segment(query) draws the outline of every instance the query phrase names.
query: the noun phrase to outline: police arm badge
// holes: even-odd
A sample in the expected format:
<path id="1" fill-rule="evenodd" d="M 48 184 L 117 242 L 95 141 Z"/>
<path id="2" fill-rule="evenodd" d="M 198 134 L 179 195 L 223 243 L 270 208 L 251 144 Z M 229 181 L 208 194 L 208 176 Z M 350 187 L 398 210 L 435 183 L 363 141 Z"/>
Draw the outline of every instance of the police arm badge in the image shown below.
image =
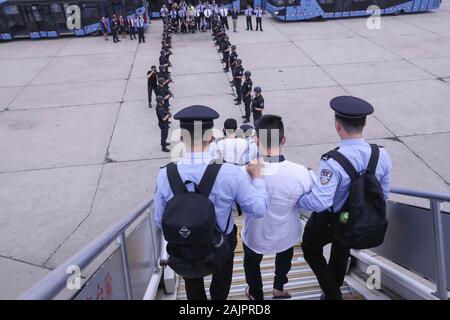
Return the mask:
<path id="1" fill-rule="evenodd" d="M 320 175 L 320 181 L 322 185 L 324 185 L 328 184 L 331 179 L 333 175 L 333 172 L 330 170 L 326 169 L 322 169 Z"/>

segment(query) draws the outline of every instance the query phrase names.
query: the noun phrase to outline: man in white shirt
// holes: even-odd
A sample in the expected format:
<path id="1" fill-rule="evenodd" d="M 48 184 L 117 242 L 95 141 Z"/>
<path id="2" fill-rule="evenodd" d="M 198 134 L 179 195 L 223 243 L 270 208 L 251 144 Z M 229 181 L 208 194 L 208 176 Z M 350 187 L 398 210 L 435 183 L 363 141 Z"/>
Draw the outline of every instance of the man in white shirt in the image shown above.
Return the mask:
<path id="1" fill-rule="evenodd" d="M 262 15 L 263 11 L 262 11 L 261 7 L 257 6 L 255 11 L 256 19 L 256 30 L 257 32 L 260 28 L 260 31 L 263 31 L 262 26 Z"/>
<path id="2" fill-rule="evenodd" d="M 274 283 L 273 284 L 273 299 L 287 299 L 291 296 L 283 287 L 288 281 L 287 275 L 290 270 L 295 245 L 299 243 L 302 231 L 301 227 L 300 214 L 297 204 L 298 197 L 310 191 L 314 184 L 313 178 L 306 167 L 286 160 L 281 152 L 281 146 L 285 144 L 284 127 L 281 117 L 273 115 L 265 115 L 257 123 L 256 130 L 260 155 L 265 159 L 264 178 L 269 201 L 267 214 L 259 220 L 254 219 L 250 216 L 244 215 L 244 222 L 241 234 L 244 248 L 244 264 L 246 281 L 248 285 L 246 293 L 250 299 L 259 300 L 264 300 L 262 277 L 261 277 L 260 264 L 264 255 L 271 254 L 276 254 Z"/>
<path id="3" fill-rule="evenodd" d="M 246 151 L 243 156 L 243 164 L 247 164 L 252 161 L 257 159 L 258 157 L 258 148 L 255 140 L 256 134 L 256 132 L 253 126 L 249 124 L 242 124 L 236 134 L 237 137 L 245 139 L 248 144 L 248 147 Z"/>
<path id="4" fill-rule="evenodd" d="M 247 28 L 246 30 L 253 30 L 252 21 L 253 10 L 251 6 L 249 5 L 248 4 L 247 8 L 244 13 L 245 13 L 246 18 Z"/>
<path id="5" fill-rule="evenodd" d="M 229 30 L 228 17 L 228 9 L 222 4 L 219 12 L 220 14 L 220 19 L 222 26 L 225 26 L 227 30 Z"/>
<path id="6" fill-rule="evenodd" d="M 207 23 L 207 28 L 209 29 L 211 26 L 211 19 L 212 11 L 208 5 L 204 10 L 204 16 Z"/>
<path id="7" fill-rule="evenodd" d="M 221 140 L 216 143 L 216 158 L 223 161 L 225 163 L 229 163 L 237 165 L 241 165 L 244 164 L 244 155 L 248 149 L 249 145 L 245 139 L 239 138 L 236 137 L 237 123 L 236 119 L 227 119 L 224 123 L 224 132 L 225 138 Z"/>

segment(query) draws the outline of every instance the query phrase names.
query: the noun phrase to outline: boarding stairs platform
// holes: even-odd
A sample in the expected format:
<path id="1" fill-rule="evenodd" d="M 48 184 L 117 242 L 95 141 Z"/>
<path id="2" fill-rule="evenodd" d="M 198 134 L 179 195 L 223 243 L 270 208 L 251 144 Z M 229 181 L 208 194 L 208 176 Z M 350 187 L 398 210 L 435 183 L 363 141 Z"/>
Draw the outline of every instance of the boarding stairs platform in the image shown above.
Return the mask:
<path id="1" fill-rule="evenodd" d="M 390 188 L 396 199 L 407 196 L 408 202 L 388 201 L 387 212 L 389 226 L 383 245 L 369 250 L 351 250 L 351 260 L 342 290 L 344 299 L 353 300 L 365 299 L 370 300 L 393 299 L 449 300 L 450 284 L 450 213 L 443 211 L 443 203 L 450 204 L 450 194 L 402 188 Z M 153 219 L 153 200 L 150 199 L 131 212 L 21 295 L 19 299 L 35 300 L 60 299 L 93 300 L 93 299 L 164 300 L 187 299 L 183 279 L 176 275 L 166 264 L 167 259 L 166 244 Z M 300 246 L 296 246 L 288 283 L 285 287 L 292 296 L 291 300 L 312 300 L 319 299 L 322 292 L 313 273 L 303 258 Z M 240 238 L 235 253 L 233 280 L 229 296 L 229 300 L 246 300 L 245 290 L 246 286 L 243 264 L 242 242 Z M 272 283 L 274 275 L 274 256 L 265 256 L 261 265 L 264 288 L 265 300 L 272 298 Z M 411 205 L 409 199 L 417 200 L 422 205 Z M 239 230 L 243 222 L 240 216 L 236 221 Z M 205 288 L 209 287 L 211 276 L 205 279 Z"/>

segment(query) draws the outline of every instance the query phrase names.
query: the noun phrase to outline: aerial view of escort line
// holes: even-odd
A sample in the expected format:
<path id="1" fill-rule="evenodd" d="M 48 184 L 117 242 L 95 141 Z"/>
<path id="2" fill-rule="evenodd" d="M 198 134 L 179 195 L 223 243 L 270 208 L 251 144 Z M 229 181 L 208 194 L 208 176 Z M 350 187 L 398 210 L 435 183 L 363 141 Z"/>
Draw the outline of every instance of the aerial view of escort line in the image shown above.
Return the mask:
<path id="1" fill-rule="evenodd" d="M 12 40 L 18 38 L 52 38 L 64 35 L 74 35 L 78 36 L 91 35 L 97 35 L 101 33 L 100 21 L 103 16 L 107 17 L 108 29 L 109 31 L 109 18 L 114 15 L 131 16 L 142 15 L 146 24 L 150 18 L 159 18 L 159 12 L 164 0 L 149 1 L 145 0 L 100 0 L 78 1 L 50 0 L 0 0 L 0 40 Z M 324 19 L 366 16 L 376 13 L 381 15 L 390 14 L 421 12 L 439 8 L 442 0 L 256 0 L 250 1 L 223 0 L 218 1 L 230 9 L 234 7 L 242 12 L 249 4 L 255 8 L 258 6 L 262 7 L 276 19 L 286 21 L 296 21 L 320 18 Z M 80 25 L 75 28 L 70 28 L 67 22 L 74 13 L 74 5 L 78 8 L 81 15 Z"/>

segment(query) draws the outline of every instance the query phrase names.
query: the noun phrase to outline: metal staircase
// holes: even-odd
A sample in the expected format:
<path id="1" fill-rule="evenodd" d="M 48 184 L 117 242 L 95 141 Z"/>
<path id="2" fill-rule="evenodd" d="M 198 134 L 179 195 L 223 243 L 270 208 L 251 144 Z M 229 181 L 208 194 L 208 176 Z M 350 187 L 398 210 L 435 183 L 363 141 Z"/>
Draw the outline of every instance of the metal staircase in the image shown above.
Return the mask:
<path id="1" fill-rule="evenodd" d="M 314 274 L 305 261 L 300 246 L 296 246 L 294 252 L 291 270 L 288 275 L 289 283 L 284 287 L 292 296 L 291 300 L 319 300 L 322 292 Z M 235 253 L 233 275 L 233 279 L 228 300 L 249 300 L 245 294 L 246 284 L 244 271 L 242 242 L 239 235 L 238 244 Z M 265 299 L 271 299 L 275 267 L 275 255 L 269 255 L 264 257 L 261 263 L 261 273 L 263 281 L 263 287 Z M 342 290 L 344 299 L 352 300 L 359 299 L 364 299 L 362 295 L 358 294 L 345 284 L 341 289 Z M 186 300 L 186 296 L 185 287 L 183 279 L 179 277 L 177 292 L 177 300 Z M 242 217 L 235 217 L 235 221 L 240 234 L 242 223 Z M 211 282 L 211 276 L 205 277 L 205 287 L 207 291 Z"/>

